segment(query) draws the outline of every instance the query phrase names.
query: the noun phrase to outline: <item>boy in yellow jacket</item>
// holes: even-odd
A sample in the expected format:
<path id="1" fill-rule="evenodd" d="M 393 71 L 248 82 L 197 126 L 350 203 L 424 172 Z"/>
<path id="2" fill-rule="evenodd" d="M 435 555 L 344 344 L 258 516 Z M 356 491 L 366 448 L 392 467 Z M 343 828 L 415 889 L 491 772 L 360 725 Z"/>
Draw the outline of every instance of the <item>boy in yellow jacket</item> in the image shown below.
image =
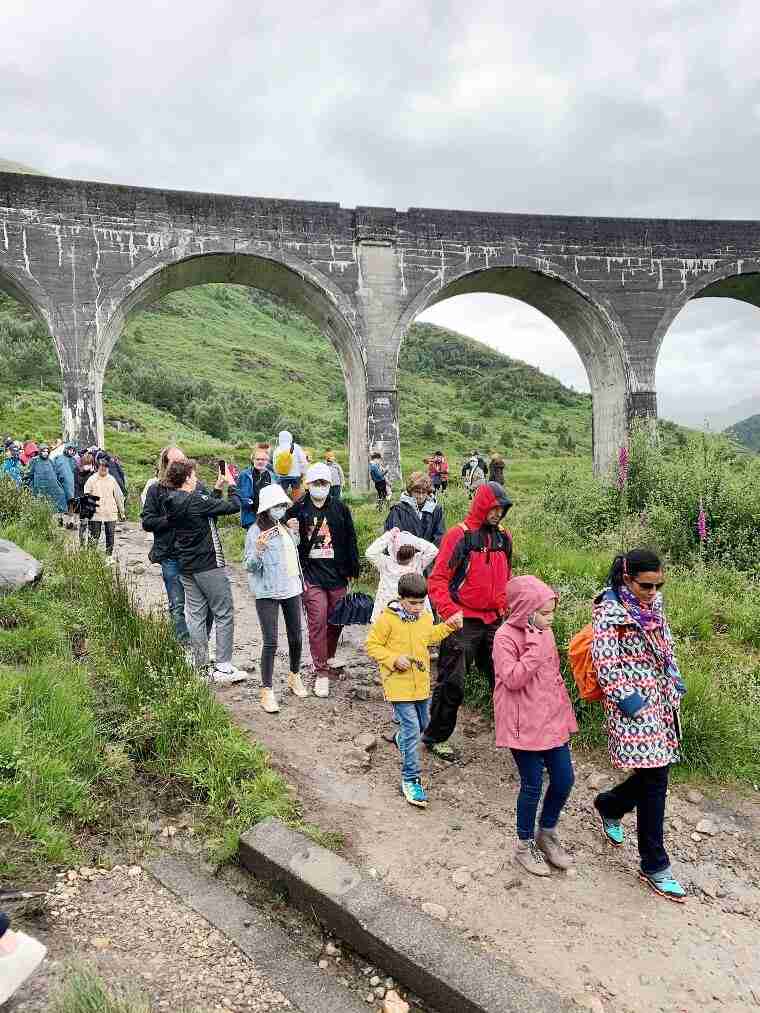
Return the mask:
<path id="1" fill-rule="evenodd" d="M 429 647 L 439 643 L 455 630 L 446 623 L 434 624 L 431 612 L 425 609 L 427 582 L 424 576 L 414 573 L 401 575 L 398 582 L 398 599 L 391 602 L 371 626 L 366 645 L 367 653 L 378 662 L 386 699 L 392 703 L 400 728 L 395 740 L 402 757 L 401 791 L 408 803 L 421 808 L 427 808 L 427 795 L 421 784 L 419 750 L 421 735 L 429 720 L 430 678 Z"/>

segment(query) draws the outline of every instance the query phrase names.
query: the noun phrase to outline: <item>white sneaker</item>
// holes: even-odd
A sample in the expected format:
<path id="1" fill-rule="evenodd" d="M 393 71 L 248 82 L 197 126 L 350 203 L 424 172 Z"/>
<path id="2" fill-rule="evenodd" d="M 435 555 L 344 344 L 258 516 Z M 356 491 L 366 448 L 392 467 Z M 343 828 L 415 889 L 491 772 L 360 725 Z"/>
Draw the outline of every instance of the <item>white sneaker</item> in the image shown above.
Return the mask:
<path id="1" fill-rule="evenodd" d="M 223 685 L 228 685 L 244 681 L 248 679 L 248 673 L 238 669 L 230 664 L 223 667 L 215 667 L 211 675 L 211 681 L 216 684 Z"/>
<path id="2" fill-rule="evenodd" d="M 272 689 L 270 688 L 263 687 L 260 692 L 260 707 L 267 713 L 272 714 L 279 713 L 280 709 L 276 698 Z"/>
<path id="3" fill-rule="evenodd" d="M 288 690 L 294 695 L 299 698 L 303 698 L 307 697 L 308 693 L 304 685 L 300 674 L 290 672 L 288 675 Z"/>
<path id="4" fill-rule="evenodd" d="M 4 1004 L 25 980 L 29 978 L 45 958 L 47 951 L 43 944 L 22 932 L 7 930 L 3 937 L 3 947 L 0 951 L 0 1005 Z"/>
<path id="5" fill-rule="evenodd" d="M 329 697 L 329 687 L 330 681 L 328 677 L 324 676 L 318 676 L 314 681 L 314 685 L 313 692 L 316 697 L 325 698 Z"/>

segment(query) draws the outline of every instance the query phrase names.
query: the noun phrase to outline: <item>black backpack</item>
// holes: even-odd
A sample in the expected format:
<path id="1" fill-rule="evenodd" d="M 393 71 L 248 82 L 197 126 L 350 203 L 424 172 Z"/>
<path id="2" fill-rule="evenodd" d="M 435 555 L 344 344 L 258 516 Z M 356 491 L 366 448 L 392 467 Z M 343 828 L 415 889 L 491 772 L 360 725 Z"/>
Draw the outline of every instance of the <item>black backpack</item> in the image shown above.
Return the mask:
<path id="1" fill-rule="evenodd" d="M 459 523 L 465 534 L 455 548 L 449 562 L 450 568 L 454 571 L 449 583 L 449 588 L 452 600 L 459 603 L 458 593 L 467 576 L 469 570 L 471 555 L 482 551 L 484 547 L 483 535 L 480 530 L 474 532 L 467 528 L 464 523 Z M 495 531 L 495 537 L 490 552 L 504 552 L 509 566 L 511 567 L 513 550 L 512 538 L 509 534 L 498 527 Z"/>

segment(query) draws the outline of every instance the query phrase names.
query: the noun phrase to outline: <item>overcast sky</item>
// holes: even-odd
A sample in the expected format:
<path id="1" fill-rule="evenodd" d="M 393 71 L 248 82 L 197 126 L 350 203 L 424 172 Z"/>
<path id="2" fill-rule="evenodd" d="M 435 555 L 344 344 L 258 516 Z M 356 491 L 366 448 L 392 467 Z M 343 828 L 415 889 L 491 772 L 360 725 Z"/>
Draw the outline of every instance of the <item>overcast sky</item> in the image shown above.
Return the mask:
<path id="1" fill-rule="evenodd" d="M 445 0 L 376 0 L 372 5 L 341 0 L 259 4 L 243 0 L 32 0 L 1 0 L 0 13 L 0 155 L 56 175 L 174 188 L 338 201 L 344 205 L 420 206 L 525 212 L 632 216 L 760 218 L 760 7 L 755 0 L 641 0 L 636 4 L 594 2 L 509 4 L 496 0 L 467 4 Z M 667 414 L 692 421 L 714 405 L 755 396 L 760 368 L 760 316 L 755 309 L 727 299 L 690 303 L 666 337 L 658 377 L 661 403 Z M 427 318 L 458 328 L 583 388 L 586 377 L 572 347 L 550 322 L 528 307 L 502 297 L 475 296 L 447 301 L 429 313 Z"/>

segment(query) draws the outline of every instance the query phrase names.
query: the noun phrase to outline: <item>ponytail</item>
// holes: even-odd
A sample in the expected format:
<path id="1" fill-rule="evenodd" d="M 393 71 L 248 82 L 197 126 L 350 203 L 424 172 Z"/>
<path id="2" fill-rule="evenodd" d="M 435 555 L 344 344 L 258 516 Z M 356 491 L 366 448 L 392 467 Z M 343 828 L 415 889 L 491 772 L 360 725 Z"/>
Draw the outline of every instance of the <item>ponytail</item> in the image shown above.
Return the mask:
<path id="1" fill-rule="evenodd" d="M 622 586 L 625 577 L 634 577 L 643 572 L 655 572 L 661 569 L 662 561 L 658 555 L 650 549 L 638 548 L 615 557 L 608 576 L 608 585 L 616 591 Z"/>

